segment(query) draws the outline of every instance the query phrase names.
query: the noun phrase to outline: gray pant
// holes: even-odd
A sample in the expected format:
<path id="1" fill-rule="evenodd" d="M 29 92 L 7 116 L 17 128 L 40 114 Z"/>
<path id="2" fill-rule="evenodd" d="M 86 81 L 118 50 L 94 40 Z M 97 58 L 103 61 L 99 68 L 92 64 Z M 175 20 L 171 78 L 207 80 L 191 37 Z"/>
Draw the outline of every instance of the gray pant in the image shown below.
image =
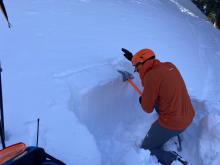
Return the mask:
<path id="1" fill-rule="evenodd" d="M 155 155 L 158 159 L 158 161 L 164 165 L 170 165 L 173 161 L 177 159 L 177 155 L 169 151 L 167 151 L 163 150 L 163 145 L 171 138 L 181 133 L 183 131 L 175 131 L 161 127 L 159 123 L 157 121 L 153 123 L 150 129 L 144 139 L 142 144 L 141 148 L 150 150 L 152 155 Z"/>

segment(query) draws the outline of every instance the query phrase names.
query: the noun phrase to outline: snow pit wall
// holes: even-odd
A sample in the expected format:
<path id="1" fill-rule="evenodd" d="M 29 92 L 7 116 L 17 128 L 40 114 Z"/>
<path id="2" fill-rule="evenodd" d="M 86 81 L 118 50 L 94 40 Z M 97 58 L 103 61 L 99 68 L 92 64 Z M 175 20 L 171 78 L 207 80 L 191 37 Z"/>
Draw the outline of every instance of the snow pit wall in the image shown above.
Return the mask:
<path id="1" fill-rule="evenodd" d="M 120 61 L 110 61 L 108 64 L 100 66 L 101 65 L 95 66 L 93 65 L 91 70 L 89 72 L 87 69 L 83 71 L 85 73 L 81 73 L 80 76 L 86 76 L 82 79 L 89 79 L 90 76 L 97 80 L 97 82 L 88 82 L 87 87 L 78 87 L 78 97 L 75 91 L 72 95 L 71 93 L 70 105 L 70 109 L 75 113 L 82 123 L 84 123 L 92 133 L 98 138 L 103 138 L 103 136 L 111 136 L 111 135 L 120 123 L 128 123 L 133 120 L 138 116 L 134 114 L 139 110 L 135 107 L 139 106 L 137 101 L 139 96 L 134 90 L 127 82 L 123 82 L 122 75 L 117 70 L 126 70 L 131 72 L 128 63 L 124 63 Z M 70 76 L 73 77 L 69 79 L 69 82 L 73 80 L 75 76 Z M 141 84 L 138 80 L 135 84 Z M 75 89 L 77 85 L 75 83 L 74 87 Z M 80 92 L 79 88 L 83 88 Z M 103 72 L 105 73 L 103 76 Z"/>
<path id="2" fill-rule="evenodd" d="M 127 70 L 131 72 L 129 65 L 118 61 L 111 61 L 101 65 L 93 65 L 85 68 L 78 72 L 73 73 L 69 72 L 64 76 L 68 86 L 70 87 L 71 95 L 69 102 L 69 109 L 74 112 L 84 126 L 85 125 L 89 131 L 94 136 L 102 157 L 102 164 L 113 164 L 123 159 L 128 151 L 134 149 L 134 147 L 130 147 L 135 143 L 135 139 L 140 141 L 144 137 L 152 122 L 156 119 L 155 115 L 150 117 L 143 112 L 142 111 L 139 105 L 138 100 L 139 95 L 134 90 L 128 83 L 122 81 L 122 78 L 117 71 L 117 69 Z M 217 144 L 220 140 L 219 136 L 215 135 L 220 133 L 218 127 L 219 123 L 217 120 L 213 122 L 212 119 L 219 119 L 219 115 L 215 109 L 213 114 L 210 114 L 211 109 L 209 101 L 204 100 L 200 100 L 194 97 L 192 100 L 193 105 L 196 111 L 196 116 L 192 124 L 183 134 L 183 150 L 181 154 L 183 157 L 195 164 L 211 164 L 215 165 L 218 161 L 220 144 Z M 111 145 L 106 152 L 106 141 Z M 139 85 L 138 77 L 135 77 L 135 83 Z M 125 140 L 119 143 L 118 138 Z M 75 81 L 78 80 L 87 80 L 85 84 L 84 81 Z M 116 131 L 122 131 L 121 135 Z M 128 134 L 123 136 L 124 131 Z M 112 142 L 116 140 L 118 144 Z M 132 128 L 126 128 L 130 125 Z M 197 155 L 192 158 L 191 155 Z M 120 148 L 116 146 L 120 144 Z M 215 103 L 212 105 L 216 107 Z M 76 82 L 82 82 L 79 84 Z M 126 138 L 132 140 L 126 140 Z"/>

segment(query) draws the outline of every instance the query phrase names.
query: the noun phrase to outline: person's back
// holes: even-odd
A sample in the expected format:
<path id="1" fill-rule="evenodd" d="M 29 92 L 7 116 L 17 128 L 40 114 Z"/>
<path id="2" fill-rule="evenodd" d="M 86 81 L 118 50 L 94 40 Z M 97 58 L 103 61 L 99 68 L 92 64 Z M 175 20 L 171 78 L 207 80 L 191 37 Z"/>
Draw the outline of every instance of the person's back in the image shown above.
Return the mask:
<path id="1" fill-rule="evenodd" d="M 186 87 L 183 79 L 177 68 L 173 64 L 168 62 L 164 63 L 159 62 L 155 65 L 153 65 L 152 69 L 147 72 L 144 77 L 143 81 L 145 85 L 143 85 L 149 89 L 150 86 L 157 86 L 156 89 L 158 89 L 158 95 L 156 99 L 157 106 L 159 107 L 159 123 L 166 128 L 168 128 L 174 130 L 181 130 L 186 128 L 191 123 L 195 113 L 192 106 Z M 145 103 L 146 99 L 143 99 L 143 106 Z M 150 95 L 149 94 L 147 89 L 146 91 L 146 95 Z M 154 92 L 156 91 L 151 91 Z"/>

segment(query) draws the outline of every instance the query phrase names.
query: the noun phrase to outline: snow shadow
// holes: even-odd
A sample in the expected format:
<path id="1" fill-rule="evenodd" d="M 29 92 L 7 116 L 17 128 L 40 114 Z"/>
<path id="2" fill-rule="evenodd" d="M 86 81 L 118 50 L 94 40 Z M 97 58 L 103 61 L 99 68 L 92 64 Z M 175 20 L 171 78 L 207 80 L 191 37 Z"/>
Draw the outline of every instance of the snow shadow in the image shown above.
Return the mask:
<path id="1" fill-rule="evenodd" d="M 220 145 L 219 140 L 220 142 L 220 135 L 219 137 L 220 132 L 219 128 L 220 122 L 220 113 L 215 113 L 217 112 L 214 108 L 216 105 L 216 103 L 211 103 L 210 101 L 206 100 L 199 100 L 195 98 L 192 98 L 192 102 L 195 110 L 196 111 L 196 115 L 193 122 L 189 128 L 183 133 L 183 152 L 182 150 L 183 155 L 186 160 L 190 160 L 190 163 L 195 164 L 199 164 L 204 165 L 208 164 L 212 165 L 216 165 L 220 163 L 220 148 L 219 150 Z"/>
<path id="2" fill-rule="evenodd" d="M 81 101 L 80 108 L 75 113 L 81 122 L 87 127 L 90 132 L 95 138 L 100 151 L 102 154 L 102 164 L 108 164 L 122 164 L 123 159 L 130 150 L 134 149 L 136 141 L 140 141 L 145 135 L 151 123 L 150 118 L 146 119 L 147 116 L 140 108 L 138 101 L 139 96 L 130 86 L 127 82 L 122 82 L 121 76 L 115 79 L 115 80 L 107 82 L 108 83 L 98 85 L 93 88 L 89 90 L 81 96 Z"/>
<path id="3" fill-rule="evenodd" d="M 136 141 L 140 141 L 145 135 L 153 120 L 153 117 L 149 117 L 142 111 L 138 101 L 139 95 L 127 82 L 123 82 L 122 77 L 117 71 L 118 69 L 130 71 L 130 67 L 126 64 L 118 62 L 109 64 L 100 66 L 101 65 L 95 66 L 93 64 L 93 69 L 85 70 L 79 74 L 75 73 L 69 77 L 65 76 L 67 82 L 71 93 L 69 103 L 70 109 L 77 117 L 82 124 L 86 126 L 89 131 L 94 137 L 101 154 L 102 154 L 102 164 L 124 164 L 122 160 L 130 150 L 135 148 Z M 90 76 L 92 80 L 87 86 L 83 84 L 76 84 L 76 79 L 90 79 Z M 140 85 L 139 78 L 135 77 L 134 81 L 139 87 Z M 93 79 L 97 80 L 95 83 Z"/>
<path id="4" fill-rule="evenodd" d="M 90 133 L 93 135 L 101 154 L 102 160 L 102 164 L 108 165 L 119 164 L 127 164 L 125 161 L 130 153 L 138 154 L 138 148 L 137 146 L 145 136 L 151 124 L 157 117 L 155 113 L 151 114 L 147 114 L 143 112 L 138 102 L 139 95 L 134 90 L 127 82 L 123 82 L 121 77 L 114 66 L 111 62 L 110 64 L 99 66 L 92 66 L 92 70 L 84 70 L 79 74 L 71 74 L 71 78 L 68 78 L 68 84 L 71 94 L 69 102 L 70 110 L 74 112 L 82 124 L 86 126 Z M 215 157 L 219 151 L 213 145 L 218 145 L 219 138 L 216 134 L 220 133 L 220 129 L 217 129 L 218 122 L 219 114 L 210 115 L 212 108 L 207 100 L 200 100 L 196 98 L 191 98 L 194 107 L 196 111 L 196 115 L 193 122 L 190 127 L 186 129 L 182 135 L 183 140 L 182 143 L 183 149 L 179 154 L 181 155 L 192 164 L 213 164 L 214 161 L 218 161 L 218 158 Z M 88 79 L 93 78 L 90 85 L 86 86 L 86 83 L 77 85 L 75 79 L 84 79 L 83 76 Z M 177 151 L 174 144 L 172 141 L 168 145 L 168 149 Z M 136 77 L 134 82 L 139 85 L 140 83 L 138 78 Z M 128 69 L 129 67 L 121 65 L 122 68 Z M 216 121 L 214 125 L 210 123 L 213 123 L 212 118 Z M 97 76 L 97 81 L 94 81 L 94 76 Z M 140 156 L 136 155 L 136 160 L 138 160 Z M 209 155 L 207 160 L 204 155 Z M 157 164 L 157 161 L 153 161 L 153 164 Z M 205 145 L 209 143 L 209 147 Z M 209 136 L 214 135 L 212 138 Z"/>
<path id="5" fill-rule="evenodd" d="M 143 137 L 144 137 L 155 117 L 156 116 L 149 117 L 143 112 L 142 112 L 137 100 L 138 96 L 127 84 L 123 83 L 119 78 L 114 81 L 111 81 L 105 84 L 97 86 L 91 89 L 81 97 L 83 103 L 80 108 L 80 112 L 76 113 L 81 122 L 86 125 L 91 134 L 95 137 L 98 147 L 102 154 L 102 164 L 113 164 L 121 162 L 123 158 L 125 158 L 127 153 L 128 153 L 135 148 L 135 144 L 140 142 Z M 179 154 L 181 155 L 192 164 L 211 164 L 216 165 L 215 161 L 219 162 L 219 158 L 217 156 L 219 152 L 219 143 L 220 137 L 217 135 L 220 131 L 217 126 L 220 124 L 219 122 L 213 125 L 212 120 L 220 119 L 220 116 L 216 114 L 214 115 L 209 113 L 209 102 L 192 98 L 192 102 L 196 112 L 196 115 L 194 120 L 190 127 L 182 134 L 182 142 L 183 150 Z M 168 145 L 168 149 L 177 151 L 172 140 Z"/>

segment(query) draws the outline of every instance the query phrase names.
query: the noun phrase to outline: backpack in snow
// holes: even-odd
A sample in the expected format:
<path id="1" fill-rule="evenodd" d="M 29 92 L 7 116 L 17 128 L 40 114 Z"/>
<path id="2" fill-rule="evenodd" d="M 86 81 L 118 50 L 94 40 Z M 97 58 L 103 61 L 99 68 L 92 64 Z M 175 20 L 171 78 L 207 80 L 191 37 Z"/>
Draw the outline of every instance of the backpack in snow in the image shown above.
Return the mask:
<path id="1" fill-rule="evenodd" d="M 23 143 L 18 143 L 4 149 L 0 151 L 0 164 L 3 165 L 66 165 L 63 162 L 46 153 L 44 149 L 39 147 L 25 147 L 27 146 Z"/>

